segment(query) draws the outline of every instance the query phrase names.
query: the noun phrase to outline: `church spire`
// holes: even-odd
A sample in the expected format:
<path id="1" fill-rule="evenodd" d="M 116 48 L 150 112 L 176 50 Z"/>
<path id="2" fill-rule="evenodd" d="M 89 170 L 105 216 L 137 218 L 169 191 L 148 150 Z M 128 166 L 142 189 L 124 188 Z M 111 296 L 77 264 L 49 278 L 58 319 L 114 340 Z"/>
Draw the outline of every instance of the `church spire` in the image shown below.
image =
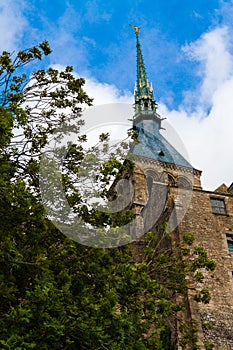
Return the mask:
<path id="1" fill-rule="evenodd" d="M 135 117 L 139 114 L 147 114 L 156 113 L 156 109 L 157 105 L 155 101 L 153 91 L 152 84 L 149 85 L 145 67 L 139 38 L 139 27 L 134 26 L 130 25 L 135 31 L 136 37 L 137 60 L 137 84 L 135 90 L 134 88 L 135 104 Z"/>
<path id="2" fill-rule="evenodd" d="M 138 143 L 134 143 L 132 146 L 132 153 L 137 156 L 154 160 L 164 163 L 167 163 L 180 166 L 187 168 L 192 168 L 188 161 L 166 140 L 160 132 L 161 127 L 161 123 L 163 119 L 157 112 L 157 104 L 154 97 L 152 84 L 148 85 L 148 81 L 139 39 L 139 28 L 135 26 L 129 25 L 135 30 L 136 38 L 137 60 L 137 81 L 134 88 L 135 106 L 135 111 L 133 119 L 133 129 L 138 132 Z"/>

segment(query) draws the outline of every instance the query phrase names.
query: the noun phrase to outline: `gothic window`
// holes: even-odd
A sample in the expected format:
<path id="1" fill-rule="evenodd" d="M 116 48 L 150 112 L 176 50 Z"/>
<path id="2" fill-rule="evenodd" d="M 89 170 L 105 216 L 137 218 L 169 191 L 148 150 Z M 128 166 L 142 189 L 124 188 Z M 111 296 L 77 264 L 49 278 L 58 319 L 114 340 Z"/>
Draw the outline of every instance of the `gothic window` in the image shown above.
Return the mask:
<path id="1" fill-rule="evenodd" d="M 233 235 L 231 234 L 226 234 L 227 241 L 228 251 L 228 252 L 233 253 Z"/>
<path id="2" fill-rule="evenodd" d="M 225 203 L 223 198 L 210 198 L 211 203 L 212 207 L 212 212 L 216 214 L 226 214 L 226 212 Z"/>

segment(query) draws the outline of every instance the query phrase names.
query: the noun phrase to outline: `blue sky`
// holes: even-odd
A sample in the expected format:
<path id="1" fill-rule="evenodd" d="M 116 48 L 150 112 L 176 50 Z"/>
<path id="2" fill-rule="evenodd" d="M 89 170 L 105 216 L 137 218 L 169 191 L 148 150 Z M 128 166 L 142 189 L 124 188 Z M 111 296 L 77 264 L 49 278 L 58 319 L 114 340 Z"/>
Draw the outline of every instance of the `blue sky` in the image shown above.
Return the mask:
<path id="1" fill-rule="evenodd" d="M 27 47 L 44 39 L 49 39 L 53 52 L 49 62 L 64 65 L 72 65 L 80 74 L 89 75 L 96 78 L 99 82 L 114 84 L 121 90 L 131 90 L 135 79 L 135 42 L 133 32 L 127 24 L 132 23 L 141 27 L 141 39 L 145 61 L 149 77 L 154 83 L 157 99 L 165 101 L 171 107 L 182 102 L 184 91 L 195 88 L 200 83 L 200 77 L 196 75 L 197 62 L 189 60 L 182 50 L 183 46 L 198 39 L 204 33 L 224 22 L 224 2 L 216 0 L 185 0 L 181 1 L 173 0 L 168 1 L 158 0 L 154 1 L 136 0 L 115 1 L 97 0 L 90 1 L 76 0 L 65 1 L 59 0 L 30 0 L 26 1 L 16 1 L 18 9 L 27 21 L 20 45 Z M 13 6 L 14 1 L 9 1 Z"/>
<path id="2" fill-rule="evenodd" d="M 54 52 L 42 65 L 73 65 L 76 72 L 87 79 L 87 91 L 99 103 L 122 101 L 131 102 L 136 69 L 135 34 L 128 24 L 131 23 L 140 27 L 140 38 L 143 50 L 144 59 L 149 79 L 153 84 L 156 99 L 159 103 L 160 113 L 165 114 L 172 126 L 176 128 L 186 146 L 195 167 L 204 170 L 203 178 L 205 186 L 216 187 L 224 181 L 228 186 L 233 181 L 232 142 L 233 118 L 231 97 L 233 86 L 233 0 L 185 0 L 181 1 L 173 0 L 126 0 L 122 1 L 92 0 L 88 1 L 80 0 L 0 0 L 0 51 L 5 50 L 11 51 L 29 47 L 45 39 L 49 41 Z M 220 162 L 216 166 L 216 159 Z"/>
<path id="3" fill-rule="evenodd" d="M 156 99 L 164 101 L 171 107 L 179 105 L 183 100 L 185 91 L 195 89 L 200 83 L 201 77 L 197 75 L 198 67 L 198 62 L 189 59 L 188 55 L 182 50 L 184 46 L 195 41 L 204 33 L 218 26 L 226 25 L 227 20 L 226 13 L 231 1 L 207 0 L 185 0 L 181 1 L 173 0 L 166 1 L 160 0 L 153 1 L 137 0 L 114 1 L 100 0 L 85 1 L 81 0 L 52 0 L 28 0 L 8 1 L 0 0 L 3 8 L 10 8 L 24 21 L 23 28 L 19 28 L 20 39 L 16 44 L 21 48 L 28 47 L 45 39 L 49 40 L 53 53 L 50 57 L 50 64 L 73 65 L 76 71 L 85 76 L 91 76 L 103 83 L 115 84 L 120 91 L 131 90 L 135 79 L 135 39 L 132 29 L 127 25 L 131 23 L 140 26 L 144 57 L 149 78 L 154 84 Z"/>

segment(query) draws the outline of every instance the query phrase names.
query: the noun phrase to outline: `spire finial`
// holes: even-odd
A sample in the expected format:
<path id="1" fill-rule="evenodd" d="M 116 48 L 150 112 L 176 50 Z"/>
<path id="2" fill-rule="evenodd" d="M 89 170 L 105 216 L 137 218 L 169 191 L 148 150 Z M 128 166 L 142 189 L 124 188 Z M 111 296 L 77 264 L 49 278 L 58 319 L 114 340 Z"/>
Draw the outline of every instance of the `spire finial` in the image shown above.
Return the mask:
<path id="1" fill-rule="evenodd" d="M 140 34 L 139 33 L 140 28 L 131 24 L 128 25 L 135 30 L 136 35 Z"/>

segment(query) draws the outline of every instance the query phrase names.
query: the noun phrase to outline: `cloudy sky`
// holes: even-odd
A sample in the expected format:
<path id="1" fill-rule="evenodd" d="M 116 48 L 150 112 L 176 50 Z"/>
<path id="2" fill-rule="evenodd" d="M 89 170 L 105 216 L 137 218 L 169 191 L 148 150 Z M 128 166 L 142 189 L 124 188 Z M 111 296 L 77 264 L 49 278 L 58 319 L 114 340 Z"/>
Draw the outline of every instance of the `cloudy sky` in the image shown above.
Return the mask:
<path id="1" fill-rule="evenodd" d="M 86 89 L 90 96 L 95 98 L 95 104 L 118 102 L 133 103 L 132 94 L 136 71 L 135 36 L 128 24 L 131 23 L 141 28 L 140 37 L 149 80 L 153 82 L 155 97 L 159 105 L 159 111 L 168 121 L 180 136 L 186 148 L 193 166 L 203 171 L 202 181 L 205 189 L 214 189 L 224 182 L 229 186 L 233 181 L 233 22 L 233 0 L 181 0 L 157 0 L 153 1 L 139 0 L 92 0 L 88 1 L 80 0 L 0 0 L 0 50 L 12 51 L 29 47 L 47 39 L 53 50 L 52 55 L 40 64 L 42 69 L 52 65 L 73 65 L 76 73 L 86 78 Z"/>

